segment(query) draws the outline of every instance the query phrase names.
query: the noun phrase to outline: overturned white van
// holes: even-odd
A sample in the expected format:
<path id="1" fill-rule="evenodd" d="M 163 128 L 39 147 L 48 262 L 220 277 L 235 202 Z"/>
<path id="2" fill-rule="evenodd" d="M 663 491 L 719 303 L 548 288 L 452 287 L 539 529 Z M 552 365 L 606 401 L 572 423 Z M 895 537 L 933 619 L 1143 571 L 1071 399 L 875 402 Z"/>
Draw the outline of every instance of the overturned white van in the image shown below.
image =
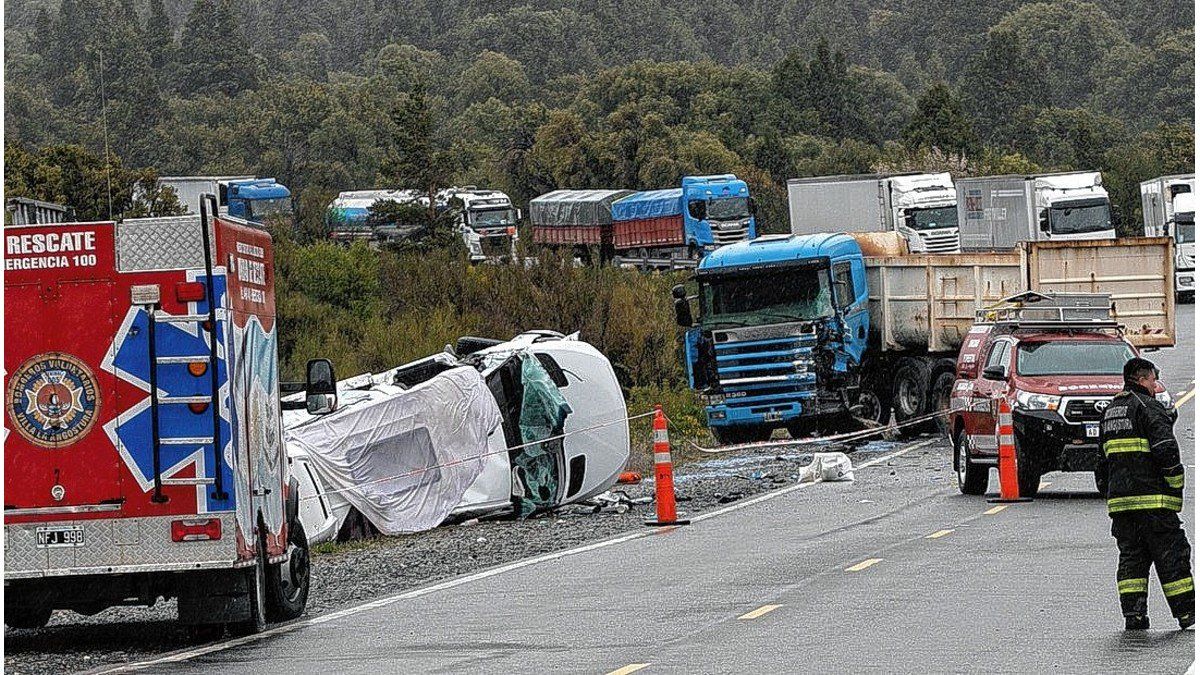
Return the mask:
<path id="1" fill-rule="evenodd" d="M 502 512 L 521 516 L 590 498 L 610 488 L 630 457 L 626 404 L 609 360 L 588 343 L 551 331 L 530 331 L 506 342 L 461 338 L 456 348 L 379 374 L 358 376 L 338 383 L 338 410 L 326 416 L 313 416 L 302 410 L 284 411 L 284 422 L 292 471 L 300 486 L 300 514 L 311 543 L 355 537 L 371 527 L 389 535 L 428 529 L 446 520 Z"/>

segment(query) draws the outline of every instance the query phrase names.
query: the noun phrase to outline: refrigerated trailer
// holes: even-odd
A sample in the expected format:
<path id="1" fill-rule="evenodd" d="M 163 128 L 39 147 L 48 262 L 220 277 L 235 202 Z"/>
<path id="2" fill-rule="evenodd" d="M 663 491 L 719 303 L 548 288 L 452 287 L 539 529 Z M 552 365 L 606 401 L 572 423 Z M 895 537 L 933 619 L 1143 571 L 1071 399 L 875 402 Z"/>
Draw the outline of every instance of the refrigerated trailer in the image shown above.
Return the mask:
<path id="1" fill-rule="evenodd" d="M 1195 174 L 1163 176 L 1140 184 L 1145 236 L 1168 236 L 1175 239 L 1176 294 L 1181 301 L 1195 301 Z"/>
<path id="2" fill-rule="evenodd" d="M 1110 202 L 1099 172 L 1064 172 L 1032 175 L 1011 175 L 963 178 L 956 181 L 958 224 L 962 251 L 1007 251 L 1022 242 L 1078 240 L 1111 240 L 1117 236 L 1111 219 Z"/>
<path id="3" fill-rule="evenodd" d="M 210 195 L 194 216 L 6 228 L 4 355 L 6 403 L 4 450 L 5 623 L 12 627 L 33 628 L 45 625 L 54 609 L 91 614 L 116 605 L 152 605 L 160 598 L 176 598 L 182 623 L 209 626 L 227 624 L 240 633 L 260 631 L 266 622 L 294 618 L 304 610 L 309 584 L 307 541 L 297 515 L 297 486 L 288 478 L 280 414 L 272 239 L 264 229 L 230 217 L 208 218 L 217 208 Z M 332 368 L 322 382 L 334 383 Z"/>

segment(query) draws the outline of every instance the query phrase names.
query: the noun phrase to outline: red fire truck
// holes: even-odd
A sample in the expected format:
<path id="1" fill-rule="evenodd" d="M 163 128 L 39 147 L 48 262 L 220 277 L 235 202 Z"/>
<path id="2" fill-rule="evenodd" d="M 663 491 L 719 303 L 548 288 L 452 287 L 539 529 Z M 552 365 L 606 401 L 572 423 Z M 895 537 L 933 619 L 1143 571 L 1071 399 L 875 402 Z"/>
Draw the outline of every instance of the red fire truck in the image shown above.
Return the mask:
<path id="1" fill-rule="evenodd" d="M 152 605 L 160 598 L 177 598 L 180 622 L 211 629 L 225 625 L 241 633 L 302 614 L 310 587 L 307 541 L 297 516 L 297 488 L 289 477 L 281 430 L 272 241 L 268 232 L 241 220 L 209 217 L 217 208 L 208 195 L 198 216 L 5 228 L 5 405 L 4 432 L 5 624 L 32 629 L 45 625 L 55 608 L 93 614 L 114 605 Z M 324 360 L 309 372 L 318 374 L 309 393 L 334 382 L 332 370 Z"/>

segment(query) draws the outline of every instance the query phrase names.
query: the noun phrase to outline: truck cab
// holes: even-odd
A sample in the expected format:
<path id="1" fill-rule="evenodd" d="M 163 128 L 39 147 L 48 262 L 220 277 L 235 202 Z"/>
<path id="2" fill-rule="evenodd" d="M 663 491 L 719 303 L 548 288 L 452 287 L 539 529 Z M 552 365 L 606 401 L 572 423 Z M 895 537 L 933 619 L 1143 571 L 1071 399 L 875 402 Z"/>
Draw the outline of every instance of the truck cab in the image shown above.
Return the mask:
<path id="1" fill-rule="evenodd" d="M 702 395 L 709 427 L 720 442 L 731 443 L 765 440 L 780 426 L 799 436 L 805 430 L 801 422 L 819 415 L 833 415 L 847 409 L 857 388 L 856 368 L 866 346 L 868 324 L 866 272 L 861 251 L 855 239 L 843 234 L 818 235 L 772 235 L 719 248 L 700 261 L 695 277 L 698 288 L 699 321 L 694 323 L 684 287 L 675 288 L 677 322 L 687 328 L 684 341 L 689 380 Z"/>
<path id="2" fill-rule="evenodd" d="M 1177 194 L 1174 200 L 1173 219 L 1168 225 L 1169 235 L 1175 240 L 1176 291 L 1178 299 L 1195 302 L 1195 194 L 1191 192 Z"/>
<path id="3" fill-rule="evenodd" d="M 487 260 L 516 259 L 516 243 L 519 238 L 518 225 L 521 218 L 521 209 L 514 208 L 508 194 L 495 190 L 479 189 L 474 186 L 461 187 L 449 188 L 438 193 L 437 198 L 440 207 L 450 208 L 455 210 L 455 223 L 468 250 L 469 259 L 473 262 L 481 262 Z"/>
<path id="4" fill-rule="evenodd" d="M 228 215 L 257 224 L 264 224 L 275 218 L 292 219 L 291 194 L 287 187 L 277 182 L 272 178 L 256 178 L 252 179 L 230 181 L 221 183 L 220 195 L 221 203 L 226 206 Z"/>
<path id="5" fill-rule="evenodd" d="M 1115 238 L 1116 234 L 1111 218 L 1109 197 L 1101 182 L 1101 175 L 1097 172 L 1040 175 L 1032 181 L 1037 211 L 1039 239 L 1078 240 Z"/>
<path id="6" fill-rule="evenodd" d="M 1021 496 L 1036 496 L 1042 474 L 1052 471 L 1095 471 L 1102 457 L 1099 441 L 1100 422 L 1112 398 L 1123 389 L 1122 369 L 1126 361 L 1139 353 L 1111 316 L 1111 297 L 1106 294 L 1058 294 L 1026 292 L 978 312 L 977 321 L 965 338 L 956 363 L 956 377 L 951 396 L 949 430 L 954 449 L 953 465 L 963 494 L 983 494 L 987 487 L 989 468 L 998 462 L 998 401 L 1007 400 L 1011 410 Z M 1160 387 L 1156 395 L 1166 407 L 1172 404 L 1168 393 Z"/>
<path id="7" fill-rule="evenodd" d="M 683 176 L 682 181 L 683 215 L 686 245 L 699 250 L 707 250 L 756 238 L 757 230 L 754 214 L 755 208 L 746 183 L 732 174 L 702 176 Z"/>
<path id="8" fill-rule="evenodd" d="M 956 195 L 951 177 L 948 173 L 900 175 L 890 178 L 892 217 L 898 231 L 906 240 L 912 253 L 958 253 L 959 247 Z"/>

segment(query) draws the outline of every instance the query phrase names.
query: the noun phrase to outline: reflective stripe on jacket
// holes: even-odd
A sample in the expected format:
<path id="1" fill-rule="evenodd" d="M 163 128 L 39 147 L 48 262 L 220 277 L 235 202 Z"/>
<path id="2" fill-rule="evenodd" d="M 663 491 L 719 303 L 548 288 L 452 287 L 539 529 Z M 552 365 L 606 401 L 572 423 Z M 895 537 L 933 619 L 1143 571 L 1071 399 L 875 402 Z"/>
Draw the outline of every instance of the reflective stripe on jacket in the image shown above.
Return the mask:
<path id="1" fill-rule="evenodd" d="M 1101 429 L 1101 438 L 1104 457 L 1098 470 L 1108 476 L 1107 504 L 1109 514 L 1148 509 L 1164 509 L 1177 512 L 1181 510 L 1184 473 L 1177 444 L 1172 429 L 1174 418 L 1147 390 L 1127 382 L 1125 390 L 1116 396 L 1105 411 Z"/>

